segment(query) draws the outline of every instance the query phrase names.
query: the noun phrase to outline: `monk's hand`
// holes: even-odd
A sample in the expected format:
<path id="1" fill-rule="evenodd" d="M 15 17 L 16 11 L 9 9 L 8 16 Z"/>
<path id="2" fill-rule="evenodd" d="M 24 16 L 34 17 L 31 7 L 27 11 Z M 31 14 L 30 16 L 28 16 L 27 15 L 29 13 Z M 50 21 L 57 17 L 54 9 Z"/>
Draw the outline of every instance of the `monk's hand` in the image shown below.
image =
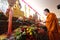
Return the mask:
<path id="1" fill-rule="evenodd" d="M 45 23 L 41 22 L 40 23 L 40 24 L 45 26 Z"/>
<path id="2" fill-rule="evenodd" d="M 40 22 L 45 23 L 47 21 L 43 20 L 40 20 Z"/>

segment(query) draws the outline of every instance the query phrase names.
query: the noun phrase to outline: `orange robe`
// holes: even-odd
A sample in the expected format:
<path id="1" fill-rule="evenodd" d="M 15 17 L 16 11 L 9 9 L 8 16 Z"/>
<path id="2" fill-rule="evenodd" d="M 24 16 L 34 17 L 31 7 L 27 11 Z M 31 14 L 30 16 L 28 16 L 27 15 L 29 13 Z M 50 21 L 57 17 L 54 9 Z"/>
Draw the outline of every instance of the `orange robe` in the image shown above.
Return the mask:
<path id="1" fill-rule="evenodd" d="M 49 40 L 60 40 L 59 37 L 58 28 L 59 24 L 58 26 L 58 21 L 55 14 L 53 13 L 49 13 L 46 20 L 46 25 L 48 32 Z"/>

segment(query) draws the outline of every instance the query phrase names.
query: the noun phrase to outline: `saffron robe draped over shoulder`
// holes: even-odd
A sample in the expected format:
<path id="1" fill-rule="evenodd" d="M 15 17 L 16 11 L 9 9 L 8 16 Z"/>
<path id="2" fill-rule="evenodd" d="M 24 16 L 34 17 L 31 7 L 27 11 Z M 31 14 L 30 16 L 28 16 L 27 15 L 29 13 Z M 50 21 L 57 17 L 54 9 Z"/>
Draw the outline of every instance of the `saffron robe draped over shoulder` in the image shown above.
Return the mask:
<path id="1" fill-rule="evenodd" d="M 46 25 L 48 32 L 49 40 L 60 40 L 59 38 L 58 27 L 59 27 L 57 18 L 55 14 L 53 13 L 49 13 L 46 19 Z"/>

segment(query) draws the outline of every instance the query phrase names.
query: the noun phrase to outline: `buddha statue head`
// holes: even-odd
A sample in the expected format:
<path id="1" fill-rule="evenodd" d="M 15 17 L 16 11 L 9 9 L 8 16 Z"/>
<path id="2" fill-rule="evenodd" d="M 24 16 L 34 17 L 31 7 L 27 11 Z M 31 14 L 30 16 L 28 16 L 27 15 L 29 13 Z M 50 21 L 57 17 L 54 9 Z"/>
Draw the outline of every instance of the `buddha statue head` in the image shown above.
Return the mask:
<path id="1" fill-rule="evenodd" d="M 16 2 L 16 0 L 8 0 L 9 6 L 12 6 L 10 7 L 14 6 L 14 5 Z"/>

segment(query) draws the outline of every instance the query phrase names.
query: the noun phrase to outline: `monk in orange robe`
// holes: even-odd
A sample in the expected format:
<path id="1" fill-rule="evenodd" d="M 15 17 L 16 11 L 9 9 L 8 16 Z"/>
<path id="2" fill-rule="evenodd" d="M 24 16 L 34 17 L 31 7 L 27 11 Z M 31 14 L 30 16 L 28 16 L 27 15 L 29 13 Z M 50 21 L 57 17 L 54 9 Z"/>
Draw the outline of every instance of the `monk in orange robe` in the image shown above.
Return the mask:
<path id="1" fill-rule="evenodd" d="M 45 8 L 47 9 L 44 9 L 44 14 L 47 16 L 46 21 L 46 25 L 48 32 L 49 40 L 60 40 L 59 38 L 58 27 L 59 27 L 57 18 L 55 14 L 54 13 L 50 13 L 49 9 Z"/>

